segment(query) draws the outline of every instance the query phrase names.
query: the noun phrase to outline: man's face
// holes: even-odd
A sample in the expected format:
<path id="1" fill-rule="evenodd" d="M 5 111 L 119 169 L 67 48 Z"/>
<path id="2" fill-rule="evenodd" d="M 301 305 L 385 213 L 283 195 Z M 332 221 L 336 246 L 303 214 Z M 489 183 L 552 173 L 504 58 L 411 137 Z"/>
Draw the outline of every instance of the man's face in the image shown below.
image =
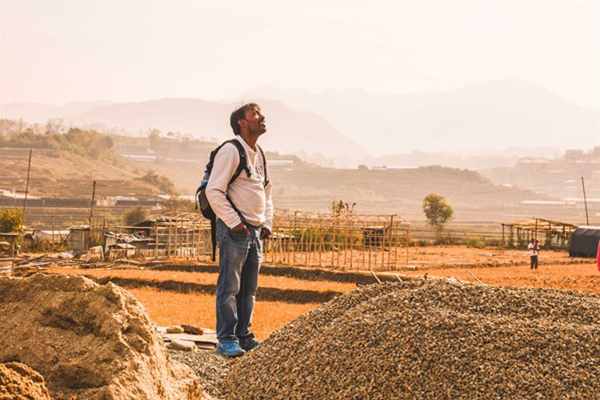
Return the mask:
<path id="1" fill-rule="evenodd" d="M 250 108 L 245 111 L 245 117 L 243 121 L 241 121 L 247 128 L 250 134 L 261 135 L 266 132 L 266 127 L 265 118 L 258 109 L 254 108 Z"/>

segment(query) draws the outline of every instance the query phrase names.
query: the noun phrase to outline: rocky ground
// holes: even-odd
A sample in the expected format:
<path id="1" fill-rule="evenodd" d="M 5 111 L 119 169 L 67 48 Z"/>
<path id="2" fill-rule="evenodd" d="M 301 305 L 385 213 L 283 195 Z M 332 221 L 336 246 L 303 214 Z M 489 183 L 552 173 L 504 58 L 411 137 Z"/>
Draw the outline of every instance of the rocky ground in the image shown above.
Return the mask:
<path id="1" fill-rule="evenodd" d="M 345 399 L 358 398 L 381 399 L 600 399 L 600 324 L 600 296 L 578 292 L 543 289 L 485 286 L 421 280 L 371 285 L 343 295 L 303 316 L 276 332 L 258 348 L 234 364 L 223 391 L 228 399 L 301 399 L 312 398 Z"/>
<path id="2" fill-rule="evenodd" d="M 28 366 L 21 363 L 13 362 L 0 364 L 0 399 L 5 400 L 24 400 L 28 399 L 39 400 L 52 400 L 49 392 L 45 384 L 44 378 L 38 373 Z"/>
<path id="3" fill-rule="evenodd" d="M 211 350 L 198 350 L 194 352 L 187 352 L 171 350 L 171 357 L 175 360 L 180 362 L 192 368 L 197 374 L 202 386 L 207 393 L 216 399 L 220 399 L 224 398 L 223 389 L 223 385 L 230 371 L 230 369 L 239 359 L 226 358 Z"/>

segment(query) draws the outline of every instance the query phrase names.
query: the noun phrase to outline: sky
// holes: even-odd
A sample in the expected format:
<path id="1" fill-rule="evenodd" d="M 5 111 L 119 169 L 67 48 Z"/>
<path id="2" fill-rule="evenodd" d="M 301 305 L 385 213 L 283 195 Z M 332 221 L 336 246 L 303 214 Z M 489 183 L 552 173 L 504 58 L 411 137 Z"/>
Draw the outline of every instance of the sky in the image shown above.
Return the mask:
<path id="1" fill-rule="evenodd" d="M 375 93 L 401 93 L 450 90 L 472 83 L 495 79 L 520 79 L 542 86 L 579 105 L 596 109 L 600 108 L 599 21 L 600 8 L 598 0 L 368 0 L 257 0 L 250 2 L 223 0 L 0 0 L 0 104 L 16 102 L 36 102 L 58 105 L 81 100 L 108 100 L 118 102 L 133 102 L 170 97 L 227 100 L 262 85 L 304 89 L 316 93 L 331 88 L 360 88 Z"/>

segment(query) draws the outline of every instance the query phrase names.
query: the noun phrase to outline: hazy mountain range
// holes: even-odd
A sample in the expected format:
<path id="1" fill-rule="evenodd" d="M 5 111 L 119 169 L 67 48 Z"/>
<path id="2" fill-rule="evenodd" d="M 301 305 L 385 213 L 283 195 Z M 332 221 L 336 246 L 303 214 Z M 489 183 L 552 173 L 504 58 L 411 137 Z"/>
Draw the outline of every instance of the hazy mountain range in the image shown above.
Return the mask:
<path id="1" fill-rule="evenodd" d="M 171 131 L 221 140 L 231 137 L 229 114 L 242 100 L 259 102 L 267 117 L 268 131 L 262 142 L 264 148 L 275 151 L 294 153 L 318 153 L 336 160 L 338 165 L 373 164 L 407 162 L 419 165 L 419 152 L 438 153 L 459 153 L 485 157 L 489 152 L 482 149 L 537 148 L 541 154 L 556 153 L 557 149 L 579 148 L 588 149 L 600 144 L 600 112 L 575 105 L 541 87 L 515 80 L 482 82 L 456 91 L 412 94 L 373 94 L 359 89 L 331 90 L 319 94 L 273 87 L 257 88 L 232 101 L 220 102 L 197 99 L 163 99 L 135 103 L 77 102 L 60 107 L 31 103 L 14 103 L 1 105 L 0 117 L 44 123 L 51 118 L 63 118 L 65 122 L 77 125 L 101 124 L 135 133 L 155 128 L 165 133 Z M 427 161 L 444 158 L 429 154 Z"/>
<path id="2" fill-rule="evenodd" d="M 566 101 L 556 94 L 541 87 L 519 80 L 500 80 L 471 85 L 456 91 L 412 94 L 371 94 L 359 89 L 330 90 L 318 95 L 299 90 L 285 90 L 272 87 L 261 87 L 245 94 L 245 98 L 261 98 L 276 99 L 295 109 L 312 111 L 324 116 L 338 129 L 365 148 L 371 155 L 385 155 L 411 152 L 415 150 L 427 152 L 460 152 L 513 147 L 530 147 L 587 148 L 600 145 L 600 111 L 587 109 Z"/>

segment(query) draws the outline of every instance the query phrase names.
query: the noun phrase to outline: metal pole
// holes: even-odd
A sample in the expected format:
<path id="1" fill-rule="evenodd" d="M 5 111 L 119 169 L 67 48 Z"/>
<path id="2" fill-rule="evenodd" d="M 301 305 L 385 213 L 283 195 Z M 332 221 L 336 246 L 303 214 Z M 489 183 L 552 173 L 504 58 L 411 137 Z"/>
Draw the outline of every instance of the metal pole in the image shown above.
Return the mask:
<path id="1" fill-rule="evenodd" d="M 26 184 L 25 196 L 24 201 L 22 213 L 23 215 L 23 220 L 25 220 L 25 215 L 27 203 L 29 188 L 30 177 L 30 173 L 32 154 L 32 149 L 30 149 L 29 155 L 28 166 Z"/>
<path id="2" fill-rule="evenodd" d="M 586 214 L 586 221 L 588 227 L 589 225 L 589 220 L 588 211 L 586 194 L 585 189 L 584 179 L 585 178 L 581 177 L 583 191 L 585 208 Z"/>

